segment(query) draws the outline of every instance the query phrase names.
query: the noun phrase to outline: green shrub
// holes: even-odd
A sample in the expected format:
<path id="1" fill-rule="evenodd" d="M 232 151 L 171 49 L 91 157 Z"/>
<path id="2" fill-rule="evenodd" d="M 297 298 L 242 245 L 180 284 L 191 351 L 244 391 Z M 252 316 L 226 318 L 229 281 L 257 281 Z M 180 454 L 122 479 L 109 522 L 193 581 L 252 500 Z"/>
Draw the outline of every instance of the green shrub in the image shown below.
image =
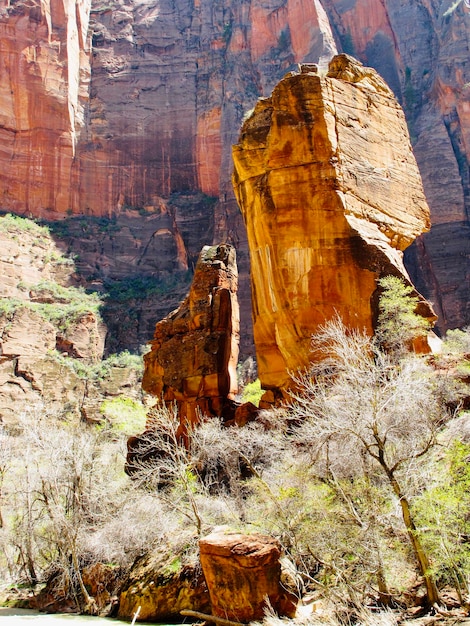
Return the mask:
<path id="1" fill-rule="evenodd" d="M 133 369 L 140 372 L 143 372 L 143 360 L 141 354 L 133 354 L 126 350 L 125 351 L 111 355 L 106 359 L 106 363 L 111 367 L 124 367 Z"/>
<path id="2" fill-rule="evenodd" d="M 462 600 L 463 596 L 469 593 L 470 565 L 470 444 L 455 439 L 443 456 L 436 461 L 430 469 L 431 483 L 414 505 L 418 529 L 422 534 L 422 541 L 433 557 L 433 568 L 436 577 L 441 585 L 450 585 L 458 590 Z"/>
<path id="3" fill-rule="evenodd" d="M 443 353 L 462 355 L 465 354 L 470 354 L 470 327 L 461 330 L 459 329 L 448 330 L 443 343 Z"/>
<path id="4" fill-rule="evenodd" d="M 50 354 L 54 359 L 70 369 L 81 379 L 97 381 L 106 379 L 110 375 L 112 367 L 119 367 L 132 369 L 140 376 L 143 372 L 143 361 L 141 356 L 132 354 L 127 351 L 112 355 L 96 363 L 86 363 L 81 360 L 62 356 L 58 351 L 54 351 Z"/>
<path id="5" fill-rule="evenodd" d="M 256 406 L 259 406 L 259 402 L 264 392 L 264 391 L 261 387 L 261 383 L 259 379 L 252 382 L 247 384 L 243 389 L 241 395 L 243 402 L 250 402 Z"/>
<path id="6" fill-rule="evenodd" d="M 12 214 L 8 213 L 0 217 L 0 232 L 16 233 L 21 232 L 29 232 L 42 239 L 50 238 L 50 232 L 48 227 L 39 225 L 35 221 Z"/>
<path id="7" fill-rule="evenodd" d="M 102 301 L 97 293 L 86 293 L 83 288 L 64 287 L 52 281 L 43 281 L 38 284 L 29 287 L 32 297 L 53 300 L 49 302 L 38 302 L 8 298 L 0 299 L 0 313 L 4 314 L 11 320 L 16 312 L 21 308 L 27 308 L 36 312 L 44 319 L 52 323 L 62 331 L 66 331 L 69 326 L 74 323 L 82 316 L 91 312 L 100 318 L 100 309 L 102 305 Z"/>
<path id="8" fill-rule="evenodd" d="M 16 299 L 10 298 L 6 298 L 4 299 L 0 299 L 0 315 L 5 315 L 8 320 L 12 320 L 16 311 L 23 307 L 27 307 L 28 303 Z"/>
<path id="9" fill-rule="evenodd" d="M 419 302 L 419 298 L 413 294 L 414 290 L 412 286 L 406 285 L 402 279 L 394 276 L 387 276 L 377 281 L 383 290 L 379 302 L 379 312 L 376 330 L 376 336 L 383 347 L 390 351 L 400 354 L 409 349 L 412 340 L 426 335 L 430 328 L 430 321 L 414 312 Z"/>
<path id="10" fill-rule="evenodd" d="M 111 422 L 113 430 L 121 431 L 127 435 L 133 435 L 144 430 L 146 421 L 146 409 L 142 403 L 134 399 L 122 395 L 117 397 L 105 400 L 101 405 L 100 412 Z"/>
<path id="11" fill-rule="evenodd" d="M 146 276 L 131 276 L 119 281 L 110 281 L 105 284 L 107 295 L 107 299 L 116 302 L 125 302 L 129 300 L 144 300 L 153 295 L 164 295 L 177 288 L 189 287 L 191 281 L 192 275 L 190 271 L 187 271 L 170 274 L 164 277 Z"/>

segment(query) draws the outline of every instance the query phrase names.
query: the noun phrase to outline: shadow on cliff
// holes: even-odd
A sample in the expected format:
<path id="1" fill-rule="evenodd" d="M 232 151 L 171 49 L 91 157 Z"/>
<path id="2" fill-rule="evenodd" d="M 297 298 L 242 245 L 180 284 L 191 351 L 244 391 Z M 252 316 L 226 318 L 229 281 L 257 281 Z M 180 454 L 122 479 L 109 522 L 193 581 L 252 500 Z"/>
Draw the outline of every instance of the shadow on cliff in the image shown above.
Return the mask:
<path id="1" fill-rule="evenodd" d="M 97 292 L 104 301 L 100 312 L 108 330 L 106 342 L 105 353 L 110 354 L 126 350 L 136 352 L 152 338 L 155 323 L 177 307 L 186 294 L 192 278 L 192 256 L 182 247 L 180 237 L 176 236 L 172 221 L 161 215 L 141 215 L 137 212 L 110 218 L 88 216 L 72 217 L 60 221 L 46 222 L 51 234 L 66 257 L 72 259 L 75 265 L 72 280 L 75 286 L 81 286 L 88 292 Z"/>

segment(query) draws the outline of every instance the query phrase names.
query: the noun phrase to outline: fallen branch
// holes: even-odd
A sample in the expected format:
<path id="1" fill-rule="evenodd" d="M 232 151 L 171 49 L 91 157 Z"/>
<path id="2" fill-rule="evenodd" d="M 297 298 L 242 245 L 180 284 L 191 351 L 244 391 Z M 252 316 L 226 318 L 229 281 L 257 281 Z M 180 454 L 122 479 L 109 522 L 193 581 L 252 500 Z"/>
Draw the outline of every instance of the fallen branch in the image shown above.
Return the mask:
<path id="1" fill-rule="evenodd" d="M 247 626 L 246 624 L 229 620 L 200 612 L 186 609 L 180 611 L 180 614 L 184 616 L 193 617 L 224 626 Z"/>
<path id="2" fill-rule="evenodd" d="M 134 626 L 141 609 L 141 606 L 139 606 L 133 617 L 133 619 L 131 623 L 131 626 Z"/>

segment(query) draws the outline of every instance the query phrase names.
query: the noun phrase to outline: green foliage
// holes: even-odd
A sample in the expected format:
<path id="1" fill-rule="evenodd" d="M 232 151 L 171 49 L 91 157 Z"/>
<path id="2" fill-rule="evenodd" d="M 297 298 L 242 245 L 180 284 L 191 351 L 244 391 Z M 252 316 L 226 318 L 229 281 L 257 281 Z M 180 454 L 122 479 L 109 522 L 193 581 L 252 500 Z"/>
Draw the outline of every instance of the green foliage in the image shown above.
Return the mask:
<path id="1" fill-rule="evenodd" d="M 87 303 L 88 306 L 93 307 L 96 312 L 101 304 L 100 296 L 96 293 L 86 293 L 83 287 L 65 287 L 53 281 L 44 280 L 30 287 L 30 291 L 33 298 L 47 297 L 54 301 L 68 304 L 77 303 Z"/>
<path id="2" fill-rule="evenodd" d="M 85 218 L 82 216 L 72 216 L 62 220 L 48 221 L 43 221 L 44 226 L 53 234 L 60 238 L 70 237 L 71 236 L 92 237 L 99 233 L 111 233 L 118 232 L 120 228 L 116 221 L 115 217 L 108 218 L 106 217 L 98 217 L 89 215 Z"/>
<path id="3" fill-rule="evenodd" d="M 433 557 L 433 567 L 436 576 L 441 585 L 450 585 L 458 589 L 461 596 L 469 593 L 470 568 L 470 445 L 456 439 L 450 446 L 443 457 L 439 458 L 430 469 L 431 483 L 415 504 L 415 513 L 423 542 Z"/>
<path id="4" fill-rule="evenodd" d="M 415 90 L 412 83 L 411 76 L 411 69 L 408 67 L 406 67 L 405 72 L 405 85 L 404 92 L 405 104 L 411 112 L 416 102 L 416 97 Z"/>
<path id="5" fill-rule="evenodd" d="M 53 251 L 44 257 L 44 262 L 49 263 L 55 266 L 74 266 L 74 262 L 72 258 L 67 257 L 63 255 L 57 251 Z"/>
<path id="6" fill-rule="evenodd" d="M 27 306 L 36 311 L 43 317 L 64 331 L 84 315 L 88 313 L 93 313 L 99 317 L 99 312 L 103 302 L 97 293 L 86 293 L 82 287 L 64 287 L 52 281 L 42 281 L 30 289 L 31 297 L 39 300 L 44 300 L 42 302 L 28 302 Z"/>
<path id="7" fill-rule="evenodd" d="M 116 302 L 125 302 L 129 300 L 144 300 L 153 295 L 164 295 L 174 289 L 189 286 L 193 274 L 189 272 L 184 272 L 172 273 L 165 277 L 145 276 L 140 276 L 128 277 L 119 281 L 108 281 L 105 285 L 107 292 L 107 299 Z"/>
<path id="8" fill-rule="evenodd" d="M 143 360 L 140 355 L 131 353 L 127 350 L 126 350 L 119 353 L 113 354 L 108 357 L 105 361 L 108 367 L 123 367 L 130 368 L 142 374 L 143 372 Z"/>
<path id="9" fill-rule="evenodd" d="M 61 330 L 65 331 L 82 316 L 88 313 L 93 313 L 99 318 L 102 302 L 100 296 L 96 293 L 86 293 L 82 287 L 64 287 L 53 281 L 43 281 L 29 288 L 31 300 L 22 300 L 11 298 L 0 299 L 0 312 L 7 316 L 11 321 L 17 311 L 24 308 L 34 311 L 47 321 L 52 323 Z"/>
<path id="10" fill-rule="evenodd" d="M 181 555 L 177 555 L 170 560 L 162 569 L 162 574 L 165 576 L 170 576 L 177 573 L 182 569 L 183 563 Z"/>
<path id="11" fill-rule="evenodd" d="M 22 307 L 26 307 L 28 303 L 16 299 L 10 298 L 0 299 L 0 315 L 5 315 L 6 318 L 11 321 L 18 310 Z"/>
<path id="12" fill-rule="evenodd" d="M 470 327 L 463 330 L 459 329 L 448 330 L 443 343 L 443 353 L 458 355 L 470 354 Z"/>
<path id="13" fill-rule="evenodd" d="M 255 530 L 277 536 L 292 565 L 294 591 L 299 595 L 310 592 L 319 598 L 341 602 L 346 614 L 377 601 L 387 603 L 415 584 L 417 568 L 412 558 L 412 545 L 404 517 L 399 513 L 404 502 L 409 502 L 419 538 L 430 557 L 431 571 L 440 584 L 456 586 L 464 598 L 469 575 L 470 497 L 470 443 L 454 442 L 443 455 L 434 443 L 443 441 L 442 426 L 447 418 L 439 397 L 435 371 L 419 358 L 396 359 L 384 352 L 370 336 L 346 329 L 338 320 L 320 329 L 312 344 L 323 359 L 298 378 L 291 405 L 260 413 L 263 418 L 242 428 L 224 426 L 219 420 L 206 418 L 198 428 L 187 428 L 187 446 L 182 445 L 177 410 L 158 403 L 148 413 L 139 401 L 124 395 L 104 401 L 100 408 L 111 428 L 89 429 L 97 438 L 80 466 L 85 443 L 82 426 L 74 434 L 71 422 L 55 441 L 35 450 L 40 437 L 48 436 L 48 429 L 35 418 L 29 421 L 38 427 L 29 445 L 27 463 L 37 460 L 26 476 L 23 457 L 18 455 L 17 472 L 0 503 L 5 512 L 4 550 L 14 568 L 29 550 L 38 570 L 47 571 L 63 552 L 62 569 L 70 568 L 72 548 L 85 563 L 111 561 L 129 567 L 136 554 L 142 555 L 152 543 L 178 542 L 192 525 L 201 536 L 220 523 L 244 532 Z M 115 486 L 123 479 L 121 450 L 103 448 L 128 435 L 143 431 L 148 420 L 149 429 L 142 437 L 141 459 L 135 461 L 132 486 L 126 493 Z M 36 494 L 48 486 L 46 464 L 50 473 L 60 470 L 66 489 L 61 493 L 57 516 L 47 525 L 43 521 L 49 513 L 45 508 L 28 510 L 27 489 Z M 142 367 L 142 357 L 125 352 L 110 357 L 102 363 L 89 366 L 57 354 L 56 358 L 95 384 L 114 367 Z M 384 291 L 390 299 L 389 310 L 399 301 L 398 314 L 414 313 L 415 302 L 409 287 L 385 281 Z M 170 576 L 181 568 L 181 551 L 171 550 L 163 573 Z M 246 386 L 243 400 L 255 401 L 261 387 L 259 380 Z M 58 525 L 72 519 L 66 544 Z M 71 451 L 64 463 L 65 442 Z M 352 619 L 348 623 L 377 623 Z M 76 488 L 84 489 L 74 500 Z"/>
<path id="14" fill-rule="evenodd" d="M 402 542 L 397 541 L 391 528 L 393 524 L 399 527 L 399 521 L 393 517 L 393 503 L 383 486 L 360 476 L 340 477 L 335 475 L 319 476 L 318 469 L 291 449 L 290 459 L 283 458 L 279 467 L 269 475 L 269 482 L 252 480 L 249 486 L 251 494 L 247 505 L 246 518 L 257 530 L 280 538 L 286 553 L 292 561 L 298 564 L 298 572 L 307 588 L 320 589 L 326 598 L 340 593 L 346 601 L 363 602 L 372 588 L 376 588 L 378 571 L 382 572 L 397 593 L 400 584 L 405 587 L 412 574 Z"/>
<path id="15" fill-rule="evenodd" d="M 261 380 L 257 379 L 250 383 L 246 384 L 241 393 L 242 402 L 250 402 L 256 406 L 259 406 L 259 402 L 264 392 L 264 391 L 261 387 Z"/>
<path id="16" fill-rule="evenodd" d="M 35 221 L 12 214 L 8 213 L 0 217 L 0 231 L 15 234 L 23 232 L 28 232 L 41 239 L 45 239 L 50 237 L 50 232 L 48 227 L 39 225 Z"/>
<path id="17" fill-rule="evenodd" d="M 110 422 L 113 430 L 122 432 L 129 436 L 141 432 L 145 429 L 146 417 L 146 409 L 143 404 L 139 401 L 122 395 L 117 397 L 105 400 L 100 407 L 100 411 Z"/>
<path id="18" fill-rule="evenodd" d="M 111 355 L 106 359 L 93 363 L 87 363 L 80 359 L 76 359 L 62 356 L 58 351 L 53 351 L 50 356 L 52 357 L 63 366 L 71 370 L 80 378 L 84 380 L 96 381 L 103 380 L 110 376 L 113 367 L 129 368 L 137 372 L 138 376 L 143 374 L 143 361 L 141 356 L 132 354 L 127 351 Z"/>
<path id="19" fill-rule="evenodd" d="M 378 281 L 380 286 L 383 290 L 379 303 L 379 312 L 376 330 L 376 335 L 382 346 L 393 352 L 401 353 L 409 349 L 412 340 L 426 335 L 430 327 L 429 321 L 414 312 L 420 299 L 416 296 L 412 295 L 414 290 L 411 286 L 405 284 L 403 280 L 394 276 L 386 276 Z"/>
<path id="20" fill-rule="evenodd" d="M 435 444 L 437 429 L 449 417 L 436 391 L 433 370 L 421 359 L 387 354 L 379 349 L 376 342 L 364 333 L 345 328 L 341 320 L 336 319 L 322 327 L 312 340 L 316 360 L 307 371 L 293 379 L 299 391 L 291 391 L 296 401 L 289 408 L 292 422 L 299 424 L 297 436 L 312 462 L 327 479 L 331 476 L 338 485 L 345 478 L 355 479 L 360 477 L 380 485 L 389 498 L 395 499 L 402 513 L 402 519 L 416 565 L 426 585 L 427 602 L 431 605 L 438 601 L 438 591 L 430 571 L 429 557 L 416 534 L 410 508 L 410 501 L 418 492 L 419 486 L 412 484 L 411 479 Z M 357 508 L 356 500 L 351 503 Z"/>
<path id="21" fill-rule="evenodd" d="M 414 114 L 418 101 L 419 94 L 415 88 L 412 79 L 411 67 L 405 67 L 405 79 L 403 89 L 404 107 L 406 114 L 408 129 L 412 143 L 416 142 L 416 137 L 414 121 Z"/>

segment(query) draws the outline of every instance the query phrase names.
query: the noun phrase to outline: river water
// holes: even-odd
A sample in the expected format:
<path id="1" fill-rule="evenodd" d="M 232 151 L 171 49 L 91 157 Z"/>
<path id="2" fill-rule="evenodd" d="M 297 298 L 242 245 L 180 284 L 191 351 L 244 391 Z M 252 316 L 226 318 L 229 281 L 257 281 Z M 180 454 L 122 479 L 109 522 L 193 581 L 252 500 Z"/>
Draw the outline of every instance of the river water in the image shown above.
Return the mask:
<path id="1" fill-rule="evenodd" d="M 80 615 L 69 615 L 63 614 L 59 615 L 53 614 L 45 614 L 30 610 L 2 608 L 0 606 L 0 626 L 17 626 L 29 624 L 31 626 L 92 626 L 120 626 L 124 624 L 129 625 L 129 621 L 125 622 L 118 619 L 93 617 Z M 150 626 L 147 621 L 146 626 Z"/>

